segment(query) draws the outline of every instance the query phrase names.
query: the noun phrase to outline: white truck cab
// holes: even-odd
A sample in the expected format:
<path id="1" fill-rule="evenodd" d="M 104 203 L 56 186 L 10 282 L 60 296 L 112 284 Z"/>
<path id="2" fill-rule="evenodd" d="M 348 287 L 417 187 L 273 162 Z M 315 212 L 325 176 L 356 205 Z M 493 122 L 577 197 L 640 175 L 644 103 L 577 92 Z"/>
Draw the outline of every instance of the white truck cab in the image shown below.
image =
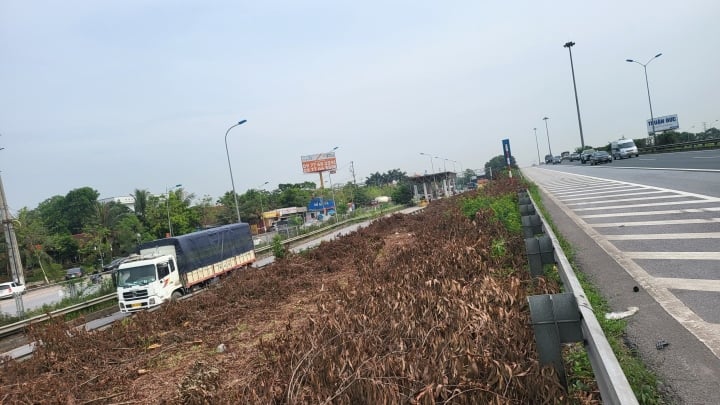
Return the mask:
<path id="1" fill-rule="evenodd" d="M 120 312 L 130 312 L 149 308 L 159 305 L 167 300 L 181 296 L 183 287 L 179 274 L 176 260 L 174 255 L 168 254 L 146 256 L 134 255 L 121 264 L 115 275 Z"/>

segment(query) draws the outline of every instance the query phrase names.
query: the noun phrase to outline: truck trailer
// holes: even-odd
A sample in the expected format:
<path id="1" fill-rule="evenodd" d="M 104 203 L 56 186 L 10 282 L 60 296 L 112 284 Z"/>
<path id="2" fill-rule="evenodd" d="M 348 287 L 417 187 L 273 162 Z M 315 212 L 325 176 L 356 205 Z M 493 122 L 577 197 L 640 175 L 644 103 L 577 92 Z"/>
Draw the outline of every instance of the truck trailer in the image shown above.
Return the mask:
<path id="1" fill-rule="evenodd" d="M 120 312 L 131 312 L 157 306 L 170 299 L 176 299 L 216 281 L 234 270 L 250 266 L 255 260 L 254 246 L 249 225 L 245 223 L 237 223 L 174 237 L 165 238 L 143 243 L 138 246 L 137 254 L 132 255 L 120 265 L 114 276 L 117 289 Z"/>

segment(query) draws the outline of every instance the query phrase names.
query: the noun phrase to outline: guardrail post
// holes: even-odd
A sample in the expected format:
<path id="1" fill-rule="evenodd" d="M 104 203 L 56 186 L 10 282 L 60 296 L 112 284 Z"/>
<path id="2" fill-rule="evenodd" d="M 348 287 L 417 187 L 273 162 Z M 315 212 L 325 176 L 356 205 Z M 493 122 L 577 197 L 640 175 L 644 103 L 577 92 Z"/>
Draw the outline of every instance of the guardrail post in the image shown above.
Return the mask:
<path id="1" fill-rule="evenodd" d="M 526 238 L 531 238 L 536 235 L 544 233 L 542 226 L 542 221 L 539 215 L 533 214 L 535 215 L 529 215 L 521 216 L 522 226 L 525 239 Z"/>
<path id="2" fill-rule="evenodd" d="M 543 266 L 546 264 L 555 264 L 554 249 L 552 241 L 548 235 L 540 235 L 525 239 L 526 252 L 528 257 L 531 275 L 534 277 L 538 277 L 544 275 Z"/>
<path id="3" fill-rule="evenodd" d="M 560 293 L 531 296 L 527 297 L 531 314 L 531 320 L 535 334 L 535 338 L 541 365 L 552 364 L 556 371 L 562 384 L 567 388 L 567 380 L 563 363 L 561 349 L 561 343 L 583 342 L 583 333 L 581 327 L 581 318 L 576 299 L 572 293 Z"/>

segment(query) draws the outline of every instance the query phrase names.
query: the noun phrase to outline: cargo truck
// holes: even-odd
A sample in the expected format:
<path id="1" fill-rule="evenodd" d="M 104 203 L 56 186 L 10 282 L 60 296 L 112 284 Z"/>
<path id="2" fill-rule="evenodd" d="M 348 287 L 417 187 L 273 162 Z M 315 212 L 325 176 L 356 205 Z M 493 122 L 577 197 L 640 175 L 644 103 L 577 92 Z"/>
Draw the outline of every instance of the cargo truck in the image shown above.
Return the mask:
<path id="1" fill-rule="evenodd" d="M 238 223 L 178 236 L 151 241 L 139 245 L 137 253 L 127 258 L 119 267 L 114 275 L 120 311 L 131 312 L 157 306 L 170 299 L 176 299 L 216 281 L 234 270 L 246 267 L 255 261 L 252 236 L 249 225 L 245 223 Z"/>

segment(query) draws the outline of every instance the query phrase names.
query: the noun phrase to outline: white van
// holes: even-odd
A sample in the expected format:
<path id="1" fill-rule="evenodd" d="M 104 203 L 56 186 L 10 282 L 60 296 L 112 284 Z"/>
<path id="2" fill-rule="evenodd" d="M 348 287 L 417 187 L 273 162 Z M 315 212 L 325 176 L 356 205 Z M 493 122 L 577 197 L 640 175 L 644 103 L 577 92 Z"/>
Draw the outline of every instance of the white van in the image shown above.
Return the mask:
<path id="1" fill-rule="evenodd" d="M 611 142 L 611 154 L 613 157 L 613 159 L 617 159 L 628 158 L 633 156 L 638 157 L 639 155 L 638 149 L 633 140 L 631 139 L 621 139 L 617 141 Z"/>

